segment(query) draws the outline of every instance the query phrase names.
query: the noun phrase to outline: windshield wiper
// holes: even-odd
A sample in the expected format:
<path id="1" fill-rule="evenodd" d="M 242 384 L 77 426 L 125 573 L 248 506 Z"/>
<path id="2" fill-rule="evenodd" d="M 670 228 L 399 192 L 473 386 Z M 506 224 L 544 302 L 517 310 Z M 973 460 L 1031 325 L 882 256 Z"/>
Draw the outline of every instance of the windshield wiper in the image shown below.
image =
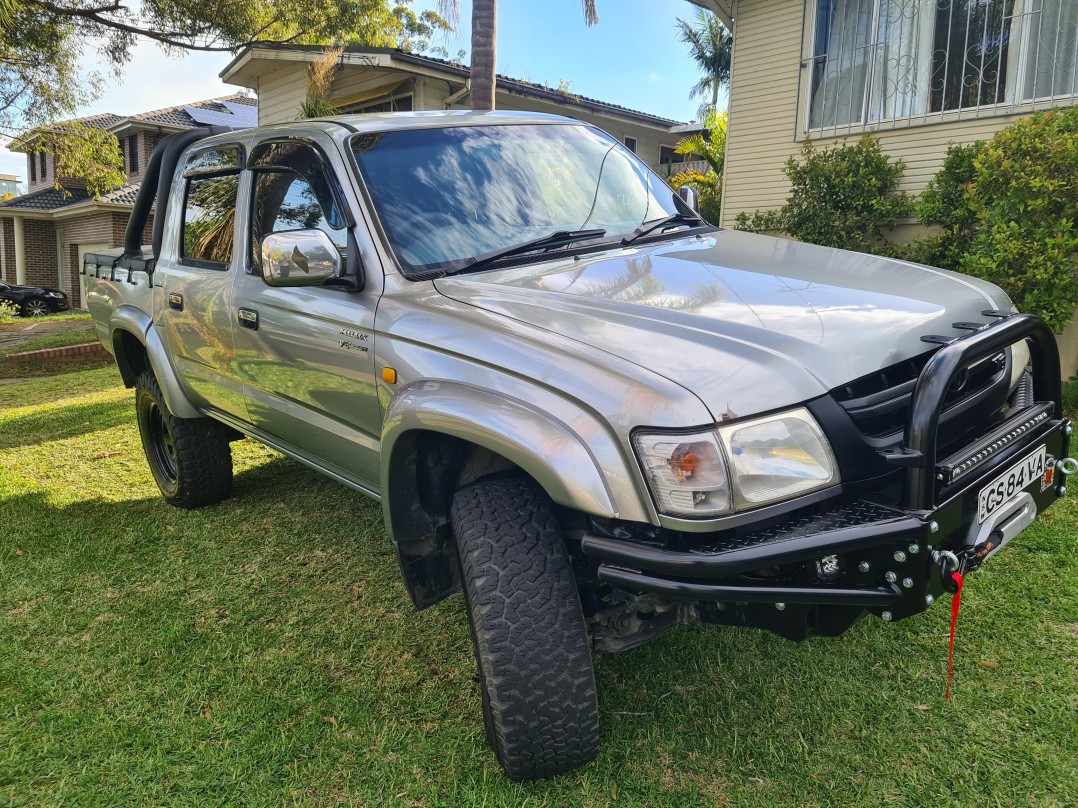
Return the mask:
<path id="1" fill-rule="evenodd" d="M 472 271 L 495 262 L 501 259 L 541 249 L 549 249 L 570 244 L 577 241 L 603 237 L 606 233 L 606 229 L 590 229 L 586 230 L 561 230 L 508 247 L 495 250 L 470 258 L 463 266 L 445 274 L 453 274 Z"/>
<path id="2" fill-rule="evenodd" d="M 644 223 L 631 234 L 622 239 L 621 245 L 627 245 L 648 234 L 668 226 L 677 224 L 694 225 L 704 224 L 704 220 L 696 215 L 679 212 L 672 215 L 661 218 L 648 223 Z"/>

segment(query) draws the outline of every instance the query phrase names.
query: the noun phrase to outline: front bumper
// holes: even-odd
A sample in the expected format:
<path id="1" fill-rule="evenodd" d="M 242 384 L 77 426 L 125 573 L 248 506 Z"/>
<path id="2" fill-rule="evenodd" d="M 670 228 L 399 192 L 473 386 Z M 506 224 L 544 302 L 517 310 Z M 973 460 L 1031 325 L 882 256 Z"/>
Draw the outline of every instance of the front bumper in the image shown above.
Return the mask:
<path id="1" fill-rule="evenodd" d="M 1003 317 L 998 321 L 951 342 L 935 354 L 918 379 L 902 450 L 881 453 L 904 471 L 901 489 L 821 504 L 773 524 L 692 537 L 691 545 L 655 533 L 645 538 L 590 532 L 581 539 L 582 551 L 597 563 L 596 580 L 628 593 L 650 593 L 675 599 L 723 605 L 721 622 L 760 624 L 760 608 L 805 616 L 805 630 L 779 631 L 796 637 L 809 633 L 839 633 L 867 609 L 887 619 L 900 619 L 922 611 L 950 586 L 950 565 L 956 558 L 965 571 L 972 571 L 1064 493 L 1064 473 L 1037 476 L 1011 492 L 990 520 L 979 513 L 981 492 L 1001 474 L 1043 447 L 1051 466 L 1068 456 L 1071 427 L 1061 416 L 1058 357 L 1053 334 L 1037 319 L 1023 315 Z M 946 393 L 962 369 L 1023 338 L 1029 339 L 1034 369 L 1034 404 L 1013 412 L 989 433 L 948 457 L 937 461 L 937 428 Z M 831 621 L 807 614 L 812 607 L 838 607 L 839 616 Z"/>

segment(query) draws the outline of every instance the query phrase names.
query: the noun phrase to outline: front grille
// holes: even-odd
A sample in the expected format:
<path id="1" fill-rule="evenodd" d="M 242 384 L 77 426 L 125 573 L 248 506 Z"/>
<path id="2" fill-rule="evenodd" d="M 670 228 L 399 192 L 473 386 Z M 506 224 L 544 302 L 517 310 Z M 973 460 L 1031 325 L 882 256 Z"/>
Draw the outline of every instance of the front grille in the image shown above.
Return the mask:
<path id="1" fill-rule="evenodd" d="M 843 407 L 863 436 L 880 445 L 896 442 L 906 426 L 912 394 L 918 377 L 935 352 L 929 352 L 857 379 L 832 391 L 831 396 Z M 952 411 L 968 412 L 982 403 L 994 404 L 996 399 L 1000 399 L 998 406 L 990 406 L 991 411 L 999 408 L 1007 392 L 1001 388 L 1005 384 L 1007 369 L 1006 355 L 1002 352 L 965 368 L 945 398 L 943 423 Z M 986 413 L 981 411 L 977 413 L 979 421 L 984 421 Z M 981 425 L 975 422 L 971 427 Z M 995 392 L 1001 396 L 991 396 Z"/>

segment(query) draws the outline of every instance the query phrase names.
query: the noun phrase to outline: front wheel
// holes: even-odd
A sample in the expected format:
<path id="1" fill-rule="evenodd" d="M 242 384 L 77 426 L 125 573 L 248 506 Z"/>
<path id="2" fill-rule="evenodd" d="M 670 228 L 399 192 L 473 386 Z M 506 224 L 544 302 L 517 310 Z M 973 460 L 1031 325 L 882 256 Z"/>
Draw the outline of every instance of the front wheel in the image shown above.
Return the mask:
<path id="1" fill-rule="evenodd" d="M 597 695 L 587 631 L 568 555 L 548 497 L 536 483 L 523 475 L 482 480 L 455 493 L 450 515 L 457 545 L 479 674 L 487 738 L 506 773 L 513 779 L 524 780 L 548 777 L 577 768 L 595 757 L 599 744 Z"/>
<path id="2" fill-rule="evenodd" d="M 233 473 L 229 434 L 223 426 L 208 418 L 184 419 L 174 416 L 168 409 L 156 378 L 151 370 L 146 370 L 138 378 L 136 385 L 136 413 L 144 452 L 151 471 L 165 500 L 175 507 L 190 509 L 215 503 L 227 497 L 231 489 Z"/>

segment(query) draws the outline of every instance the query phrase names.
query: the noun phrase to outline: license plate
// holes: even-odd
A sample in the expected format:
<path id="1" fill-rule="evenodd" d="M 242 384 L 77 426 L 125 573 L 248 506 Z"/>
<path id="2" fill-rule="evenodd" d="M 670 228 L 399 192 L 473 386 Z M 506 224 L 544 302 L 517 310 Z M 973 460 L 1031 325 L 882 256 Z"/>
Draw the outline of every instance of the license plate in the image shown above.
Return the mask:
<path id="1" fill-rule="evenodd" d="M 1047 450 L 1045 446 L 1040 446 L 1036 450 L 1014 465 L 988 485 L 980 490 L 978 497 L 978 524 L 982 523 L 999 508 L 1033 482 L 1043 479 L 1046 469 Z"/>

